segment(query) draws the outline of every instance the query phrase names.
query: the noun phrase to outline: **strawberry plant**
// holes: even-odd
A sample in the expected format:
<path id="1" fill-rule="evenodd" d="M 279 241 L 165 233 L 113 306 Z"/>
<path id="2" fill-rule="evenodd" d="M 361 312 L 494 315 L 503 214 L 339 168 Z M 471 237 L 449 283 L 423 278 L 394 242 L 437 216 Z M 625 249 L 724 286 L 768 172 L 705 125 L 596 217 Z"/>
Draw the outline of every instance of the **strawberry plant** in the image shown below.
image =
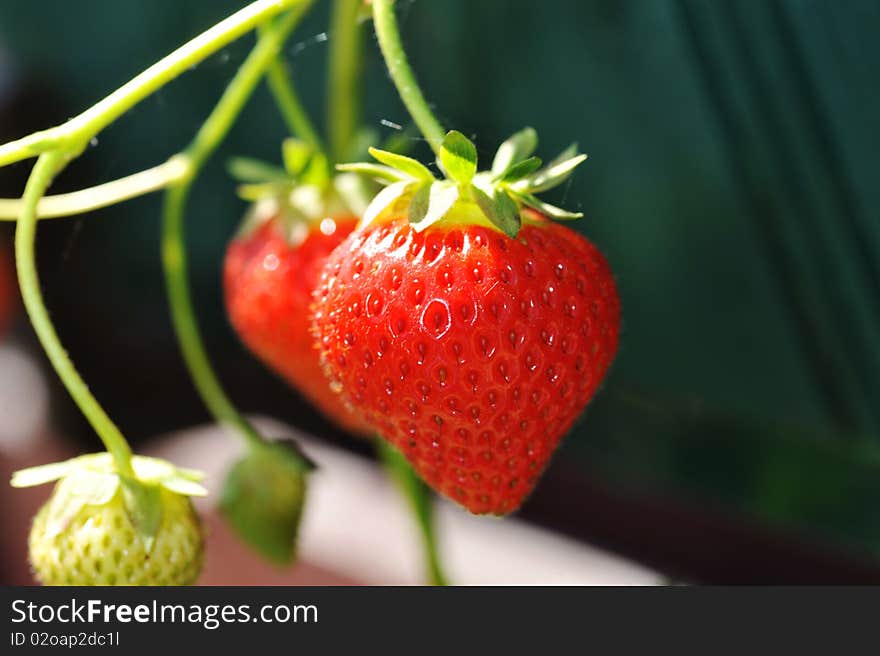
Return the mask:
<path id="1" fill-rule="evenodd" d="M 572 147 L 546 165 L 536 156 L 537 134 L 528 127 L 500 145 L 489 170 L 479 171 L 475 145 L 459 132 L 442 128 L 424 99 L 400 43 L 394 0 L 335 0 L 329 69 L 328 148 L 307 118 L 280 52 L 312 0 L 258 0 L 189 42 L 80 115 L 63 124 L 0 146 L 0 165 L 37 157 L 21 201 L 0 199 L 0 215 L 16 221 L 16 268 L 25 308 L 52 365 L 106 448 L 106 452 L 21 471 L 11 481 L 18 487 L 56 482 L 55 492 L 33 522 L 29 555 L 37 577 L 46 584 L 188 584 L 197 579 L 203 552 L 201 529 L 188 497 L 203 494 L 199 473 L 133 454 L 123 434 L 88 389 L 59 340 L 43 302 L 33 255 L 38 219 L 68 216 L 164 189 L 161 253 L 172 320 L 193 382 L 213 416 L 243 439 L 247 451 L 228 473 L 219 507 L 232 528 L 264 556 L 281 564 L 292 561 L 311 463 L 292 442 L 267 439 L 241 414 L 225 392 L 202 343 L 187 278 L 184 226 L 190 190 L 258 84 L 264 77 L 293 136 L 282 141 L 283 168 L 240 157 L 229 164 L 241 197 L 252 203 L 239 231 L 230 241 L 222 267 L 228 319 L 247 348 L 321 412 L 353 434 L 376 438 L 377 451 L 409 502 L 422 534 L 431 583 L 446 583 L 435 542 L 429 486 L 474 513 L 506 514 L 516 510 L 536 484 L 559 442 L 599 388 L 616 353 L 620 324 L 620 305 L 612 273 L 601 253 L 581 235 L 556 222 L 581 216 L 541 201 L 537 195 L 565 181 L 585 158 Z M 256 44 L 190 145 L 158 167 L 86 190 L 46 197 L 53 178 L 76 159 L 95 136 L 123 113 L 194 64 L 251 30 L 258 31 Z M 423 163 L 387 148 L 368 148 L 378 163 L 352 163 L 376 140 L 359 128 L 360 25 L 371 15 L 384 59 L 402 100 L 436 156 L 440 179 Z"/>

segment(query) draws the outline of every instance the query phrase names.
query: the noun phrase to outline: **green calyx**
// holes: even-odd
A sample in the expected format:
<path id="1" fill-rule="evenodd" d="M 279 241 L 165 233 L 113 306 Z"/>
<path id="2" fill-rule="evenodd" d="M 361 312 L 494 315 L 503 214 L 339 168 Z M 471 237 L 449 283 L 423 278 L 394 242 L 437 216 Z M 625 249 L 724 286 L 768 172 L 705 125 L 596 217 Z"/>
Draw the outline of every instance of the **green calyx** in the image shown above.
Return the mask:
<path id="1" fill-rule="evenodd" d="M 222 514 L 240 537 L 270 561 L 279 565 L 289 564 L 295 558 L 297 537 L 307 489 L 307 475 L 315 467 L 291 440 L 277 440 L 256 446 L 233 465 L 225 480 L 220 505 Z"/>
<path id="2" fill-rule="evenodd" d="M 375 190 L 362 177 L 354 174 L 332 174 L 326 155 L 305 141 L 289 137 L 282 144 L 283 168 L 252 158 L 233 158 L 228 165 L 229 174 L 241 183 L 237 190 L 239 197 L 253 203 L 238 234 L 247 235 L 256 229 L 265 221 L 279 216 L 291 243 L 295 243 L 306 235 L 308 226 L 325 218 L 348 214 L 361 216 L 366 209 Z"/>
<path id="3" fill-rule="evenodd" d="M 556 220 L 578 219 L 584 216 L 543 202 L 535 195 L 562 184 L 588 156 L 576 153 L 576 146 L 572 145 L 544 167 L 540 158 L 533 156 L 538 141 L 535 129 L 525 128 L 508 139 L 498 148 L 490 171 L 478 171 L 476 146 L 460 132 L 450 130 L 444 139 L 436 161 L 445 178 L 439 181 L 429 169 L 415 159 L 373 148 L 368 152 L 381 163 L 355 163 L 336 166 L 341 171 L 363 174 L 387 185 L 373 200 L 363 214 L 362 226 L 368 224 L 385 214 L 406 211 L 410 222 L 418 232 L 451 215 L 454 207 L 465 216 L 481 218 L 510 237 L 514 237 L 522 226 L 522 210 L 529 207 Z"/>
<path id="4" fill-rule="evenodd" d="M 58 481 L 57 488 L 52 500 L 47 526 L 50 537 L 61 533 L 85 506 L 101 506 L 112 502 L 120 494 L 130 520 L 147 551 L 151 549 L 162 519 L 161 487 L 175 494 L 187 496 L 206 496 L 208 491 L 200 484 L 203 476 L 200 472 L 179 467 L 160 459 L 138 456 L 132 458 L 133 477 L 119 474 L 111 454 L 104 452 L 77 457 L 69 460 L 21 470 L 14 473 L 10 484 L 17 488 L 31 487 Z"/>

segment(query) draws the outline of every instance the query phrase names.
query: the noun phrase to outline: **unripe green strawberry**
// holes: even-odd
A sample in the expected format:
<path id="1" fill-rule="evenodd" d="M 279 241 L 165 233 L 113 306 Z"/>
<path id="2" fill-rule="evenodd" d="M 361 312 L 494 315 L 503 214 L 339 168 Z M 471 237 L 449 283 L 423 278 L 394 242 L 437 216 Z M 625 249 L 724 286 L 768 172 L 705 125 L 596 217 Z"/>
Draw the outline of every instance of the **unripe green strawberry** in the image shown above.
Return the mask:
<path id="1" fill-rule="evenodd" d="M 37 514 L 30 533 L 29 548 L 31 564 L 37 579 L 45 585 L 190 585 L 197 579 L 203 563 L 203 543 L 199 522 L 189 498 L 162 489 L 163 520 L 151 549 L 147 551 L 130 520 L 119 492 L 107 504 L 84 506 L 61 533 L 52 532 L 48 526 L 52 504 L 65 502 L 57 497 L 62 490 L 56 490 L 56 494 Z"/>
<path id="2" fill-rule="evenodd" d="M 110 454 L 96 454 L 20 472 L 13 479 L 13 485 L 23 487 L 60 479 L 51 497 L 35 517 L 29 537 L 29 556 L 36 578 L 45 585 L 125 585 L 136 586 L 159 585 L 188 585 L 194 583 L 202 569 L 204 548 L 201 525 L 188 495 L 204 493 L 195 480 L 198 474 L 175 468 L 168 463 L 150 458 L 134 457 L 133 462 L 136 479 L 126 479 L 116 473 Z"/>

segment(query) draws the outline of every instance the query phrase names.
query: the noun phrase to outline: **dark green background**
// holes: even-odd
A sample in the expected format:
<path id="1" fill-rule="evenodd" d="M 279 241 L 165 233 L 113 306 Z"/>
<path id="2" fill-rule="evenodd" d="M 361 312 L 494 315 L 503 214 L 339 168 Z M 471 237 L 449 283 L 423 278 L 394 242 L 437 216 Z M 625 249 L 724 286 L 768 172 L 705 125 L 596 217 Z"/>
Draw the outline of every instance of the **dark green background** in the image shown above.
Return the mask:
<path id="1" fill-rule="evenodd" d="M 555 198 L 587 214 L 579 227 L 605 251 L 617 274 L 625 316 L 620 354 L 607 386 L 556 459 L 614 490 L 678 503 L 866 554 L 880 554 L 880 189 L 877 184 L 880 114 L 877 74 L 880 3 L 869 1 L 552 0 L 425 0 L 400 2 L 403 36 L 428 97 L 446 125 L 472 135 L 486 158 L 503 138 L 528 123 L 538 129 L 546 157 L 575 140 L 591 158 Z M 135 439 L 206 418 L 179 363 L 165 306 L 158 255 L 158 197 L 151 197 L 42 229 L 41 262 L 47 293 L 64 337 L 97 393 Z M 75 3 L 4 0 L 0 6 L 0 45 L 18 77 L 17 96 L 7 93 L 0 101 L 19 103 L 15 122 L 0 127 L 6 137 L 63 120 L 84 108 L 199 31 L 243 4 L 232 0 L 205 2 L 79 0 Z M 189 222 L 193 282 L 208 344 L 232 390 L 248 410 L 269 412 L 334 439 L 339 437 L 250 359 L 237 343 L 224 319 L 218 278 L 224 246 L 244 209 L 222 167 L 229 154 L 243 154 L 276 160 L 284 129 L 264 89 L 260 90 L 196 190 Z M 160 92 L 111 127 L 58 187 L 94 184 L 158 163 L 187 143 L 248 50 L 245 38 Z M 326 3 L 320 3 L 286 50 L 301 92 L 316 118 L 323 112 Z M 369 36 L 365 61 L 366 122 L 386 137 L 393 132 L 379 121 L 409 124 Z M 57 405 L 74 433 L 88 434 L 61 394 Z M 5 195 L 17 194 L 24 168 L 0 175 Z"/>

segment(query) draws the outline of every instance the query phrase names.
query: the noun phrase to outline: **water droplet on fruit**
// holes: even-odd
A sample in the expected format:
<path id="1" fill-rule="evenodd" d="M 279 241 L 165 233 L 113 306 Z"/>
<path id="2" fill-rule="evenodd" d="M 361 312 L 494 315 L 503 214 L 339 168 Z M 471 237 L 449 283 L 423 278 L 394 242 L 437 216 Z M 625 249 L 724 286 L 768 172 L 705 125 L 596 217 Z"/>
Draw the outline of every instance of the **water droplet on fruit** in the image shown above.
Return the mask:
<path id="1" fill-rule="evenodd" d="M 379 290 L 373 289 L 368 295 L 366 301 L 366 307 L 368 316 L 376 317 L 380 315 L 384 307 L 384 299 L 382 294 Z"/>
<path id="2" fill-rule="evenodd" d="M 337 227 L 336 223 L 333 219 L 328 217 L 321 220 L 319 227 L 321 233 L 327 236 L 333 235 L 336 231 Z"/>
<path id="3" fill-rule="evenodd" d="M 421 317 L 421 325 L 434 339 L 441 339 L 448 332 L 451 326 L 451 314 L 447 301 L 440 299 L 433 299 L 425 308 Z"/>
<path id="4" fill-rule="evenodd" d="M 279 267 L 280 261 L 277 255 L 273 253 L 265 255 L 262 265 L 264 270 L 269 271 L 275 271 Z"/>

